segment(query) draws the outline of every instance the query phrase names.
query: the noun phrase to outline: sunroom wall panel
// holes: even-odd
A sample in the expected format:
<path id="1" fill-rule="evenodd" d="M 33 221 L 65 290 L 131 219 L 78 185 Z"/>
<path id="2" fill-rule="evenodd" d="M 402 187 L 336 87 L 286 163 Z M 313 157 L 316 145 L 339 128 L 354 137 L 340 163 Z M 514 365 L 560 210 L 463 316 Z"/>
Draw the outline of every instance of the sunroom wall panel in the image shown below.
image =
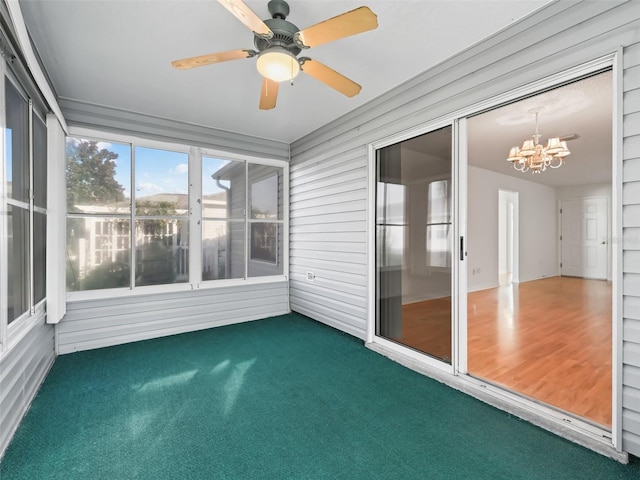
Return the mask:
<path id="1" fill-rule="evenodd" d="M 43 315 L 36 326 L 30 329 L 24 337 L 0 358 L 0 413 L 0 457 L 6 448 L 19 424 L 36 394 L 39 387 L 55 359 L 54 344 L 54 327 L 44 323 Z"/>
<path id="2" fill-rule="evenodd" d="M 287 281 L 272 283 L 264 283 L 212 288 L 204 288 L 179 292 L 136 295 L 106 299 L 73 301 L 67 304 L 67 315 L 57 328 L 58 353 L 63 354 L 209 328 L 259 319 L 289 313 Z"/>

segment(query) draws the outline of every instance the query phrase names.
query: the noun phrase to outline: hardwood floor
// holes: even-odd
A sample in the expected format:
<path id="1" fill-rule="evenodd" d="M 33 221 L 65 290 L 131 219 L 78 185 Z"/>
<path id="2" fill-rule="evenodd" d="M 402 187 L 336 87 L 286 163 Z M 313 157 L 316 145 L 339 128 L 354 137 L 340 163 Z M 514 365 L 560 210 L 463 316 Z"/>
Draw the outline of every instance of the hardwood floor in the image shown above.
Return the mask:
<path id="1" fill-rule="evenodd" d="M 540 280 L 469 293 L 468 298 L 468 370 L 470 374 L 607 427 L 611 426 L 611 285 L 605 281 L 563 277 L 554 277 Z M 448 298 L 411 304 L 403 306 L 403 328 L 402 343 L 441 358 L 450 355 L 450 311 Z"/>
<path id="2" fill-rule="evenodd" d="M 403 344 L 451 364 L 451 297 L 444 297 L 424 302 L 413 303 L 402 306 L 402 337 L 395 340 Z"/>

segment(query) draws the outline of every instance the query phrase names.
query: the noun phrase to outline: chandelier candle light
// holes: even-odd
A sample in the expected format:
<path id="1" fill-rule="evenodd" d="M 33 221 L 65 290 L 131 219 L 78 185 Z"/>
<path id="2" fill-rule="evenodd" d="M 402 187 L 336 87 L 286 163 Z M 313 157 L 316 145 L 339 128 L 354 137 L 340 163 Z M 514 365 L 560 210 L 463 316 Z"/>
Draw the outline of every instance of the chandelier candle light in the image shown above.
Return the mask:
<path id="1" fill-rule="evenodd" d="M 543 147 L 539 142 L 541 136 L 538 131 L 538 117 L 539 111 L 536 110 L 531 113 L 535 113 L 536 123 L 535 133 L 532 138 L 524 141 L 521 148 L 517 147 L 511 147 L 507 161 L 512 163 L 515 169 L 522 172 L 526 172 L 530 170 L 536 174 L 543 172 L 548 168 L 558 168 L 563 165 L 563 159 L 570 154 L 566 141 L 561 141 L 559 137 L 553 137 L 548 139 L 547 147 Z"/>

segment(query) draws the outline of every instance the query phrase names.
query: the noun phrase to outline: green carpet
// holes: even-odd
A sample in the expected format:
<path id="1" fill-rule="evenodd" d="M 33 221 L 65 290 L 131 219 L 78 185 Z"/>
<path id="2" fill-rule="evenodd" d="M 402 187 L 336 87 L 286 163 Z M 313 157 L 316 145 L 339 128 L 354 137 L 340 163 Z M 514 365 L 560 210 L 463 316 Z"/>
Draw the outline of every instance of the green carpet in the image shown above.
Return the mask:
<path id="1" fill-rule="evenodd" d="M 636 460 L 626 466 L 592 452 L 407 369 L 365 348 L 361 341 L 295 314 L 269 319 L 58 357 L 0 465 L 1 480 L 24 479 L 347 479 L 640 479 L 640 463 Z"/>

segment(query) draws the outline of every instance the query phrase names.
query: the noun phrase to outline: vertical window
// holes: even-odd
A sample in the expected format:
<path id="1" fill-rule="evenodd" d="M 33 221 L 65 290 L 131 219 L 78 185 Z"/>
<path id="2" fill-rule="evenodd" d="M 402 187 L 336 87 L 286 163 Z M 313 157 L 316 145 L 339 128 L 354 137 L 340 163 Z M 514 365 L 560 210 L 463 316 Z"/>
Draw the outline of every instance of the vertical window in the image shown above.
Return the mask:
<path id="1" fill-rule="evenodd" d="M 211 157 L 202 156 L 202 280 L 210 280 L 240 278 L 245 278 L 245 219 L 246 195 L 245 162 L 223 160 Z"/>
<path id="2" fill-rule="evenodd" d="M 67 246 L 66 250 L 67 264 L 66 280 L 67 290 L 71 291 L 126 287 L 130 287 L 131 269 L 131 242 L 130 238 L 131 212 L 131 147 L 127 145 L 78 139 L 69 137 L 66 142 L 67 220 Z"/>
<path id="3" fill-rule="evenodd" d="M 7 317 L 9 324 L 29 310 L 30 306 L 30 173 L 29 146 L 29 104 L 7 77 L 5 85 L 6 125 L 6 165 L 5 170 L 7 201 L 7 266 L 8 290 Z"/>
<path id="4" fill-rule="evenodd" d="M 272 275 L 281 275 L 283 271 L 282 253 L 283 249 L 283 207 L 282 202 L 283 168 L 253 164 L 248 165 L 248 174 L 249 196 L 248 200 L 249 212 L 248 224 L 249 228 L 249 253 L 248 276 L 252 277 Z"/>
<path id="5" fill-rule="evenodd" d="M 1 163 L 3 184 L 1 189 L 2 195 L 2 228 L 1 249 L 6 258 L 1 258 L 3 282 L 7 290 L 0 292 L 2 309 L 0 316 L 3 326 L 14 323 L 19 330 L 18 320 L 36 312 L 36 306 L 46 298 L 46 236 L 47 214 L 47 131 L 45 122 L 38 116 L 24 91 L 7 75 L 4 82 L 5 130 L 5 151 Z M 0 342 L 4 342 L 5 338 L 0 338 Z"/>
<path id="6" fill-rule="evenodd" d="M 451 217 L 449 180 L 443 180 L 433 181 L 428 183 L 426 232 L 427 250 L 429 253 L 427 266 L 447 268 L 450 267 L 451 255 L 449 255 L 451 242 Z"/>
<path id="7" fill-rule="evenodd" d="M 283 275 L 283 233 L 283 168 L 238 161 L 223 160 L 205 156 L 202 160 L 202 243 L 203 265 L 202 280 Z"/>
<path id="8" fill-rule="evenodd" d="M 405 217 L 406 199 L 406 186 L 392 183 L 379 182 L 378 187 L 377 204 L 378 244 L 385 247 L 380 249 L 379 254 L 379 261 L 382 266 L 403 265 L 405 242 L 405 230 L 407 226 Z"/>
<path id="9" fill-rule="evenodd" d="M 189 280 L 188 256 L 188 154 L 141 147 L 135 147 L 135 170 L 136 188 L 135 195 L 135 285 L 140 286 L 186 282 Z"/>

